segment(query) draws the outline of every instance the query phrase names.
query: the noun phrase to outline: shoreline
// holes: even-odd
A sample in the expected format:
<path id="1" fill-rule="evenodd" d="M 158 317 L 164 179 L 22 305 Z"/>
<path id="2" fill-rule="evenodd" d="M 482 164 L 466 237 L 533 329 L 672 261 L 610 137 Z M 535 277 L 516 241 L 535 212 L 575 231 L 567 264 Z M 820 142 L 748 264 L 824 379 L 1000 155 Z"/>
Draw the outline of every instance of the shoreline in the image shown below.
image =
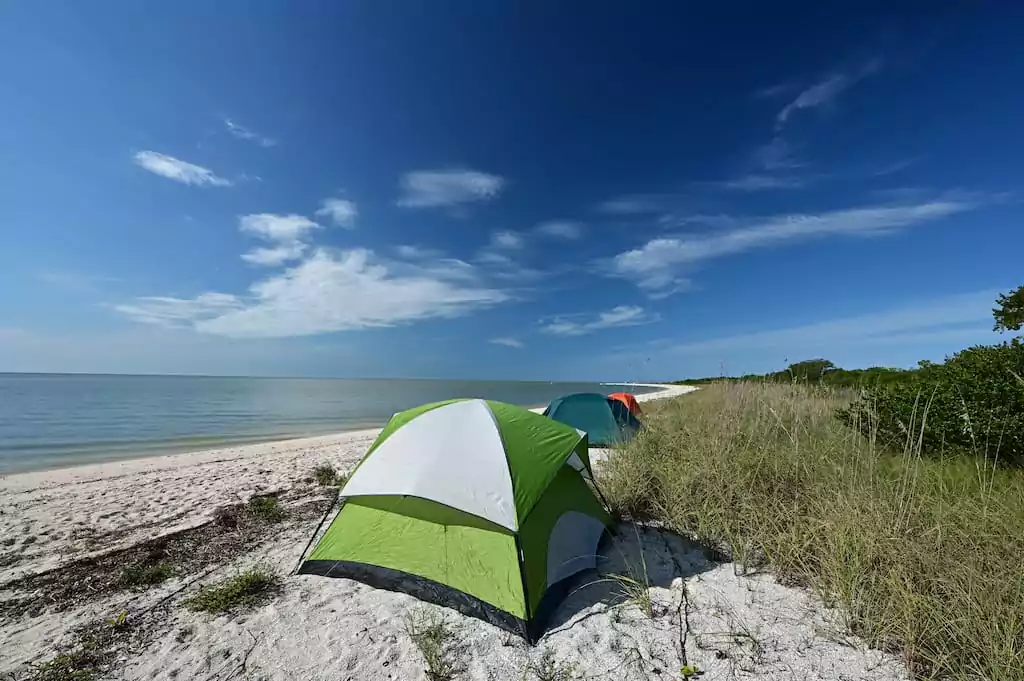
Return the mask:
<path id="1" fill-rule="evenodd" d="M 0 535 L 11 542 L 0 547 L 0 584 L 22 575 L 52 568 L 71 555 L 93 555 L 208 522 L 217 507 L 245 501 L 251 496 L 287 490 L 303 483 L 318 464 L 329 464 L 339 471 L 348 471 L 360 460 L 380 431 L 380 427 L 316 436 L 217 448 L 191 452 L 129 458 L 0 476 Z M 688 393 L 696 388 L 675 385 L 638 396 L 638 400 L 664 399 Z"/>
<path id="2" fill-rule="evenodd" d="M 386 425 L 388 419 L 368 420 L 338 427 L 314 428 L 301 432 L 257 433 L 243 433 L 220 435 L 188 436 L 162 440 L 149 440 L 102 443 L 82 443 L 78 448 L 51 461 L 16 463 L 8 469 L 0 464 L 0 481 L 15 476 L 53 472 L 76 468 L 174 456 L 200 455 L 208 452 L 279 443 L 288 443 L 330 437 L 335 437 L 372 430 L 378 431 Z M 636 383 L 598 383 L 603 386 L 612 387 L 616 386 L 660 389 L 654 392 L 637 395 L 639 401 L 648 400 L 667 391 L 676 394 L 673 390 L 681 386 L 666 384 Z M 523 407 L 535 411 L 542 411 L 546 405 L 540 404 Z M 189 440 L 204 440 L 192 444 Z"/>

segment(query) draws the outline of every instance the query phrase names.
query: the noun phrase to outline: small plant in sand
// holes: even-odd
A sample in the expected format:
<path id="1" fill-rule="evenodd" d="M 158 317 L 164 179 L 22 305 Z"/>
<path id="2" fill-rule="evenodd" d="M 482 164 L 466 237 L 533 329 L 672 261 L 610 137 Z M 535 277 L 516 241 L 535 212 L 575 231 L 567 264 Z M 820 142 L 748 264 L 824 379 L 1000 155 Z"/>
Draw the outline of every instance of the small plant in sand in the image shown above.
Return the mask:
<path id="1" fill-rule="evenodd" d="M 640 564 L 639 568 L 627 564 L 627 574 L 612 574 L 604 577 L 598 582 L 614 582 L 618 587 L 618 594 L 622 600 L 624 605 L 635 605 L 647 618 L 654 618 L 655 610 L 648 569 L 639 530 L 634 524 L 634 531 L 640 551 Z"/>
<path id="2" fill-rule="evenodd" d="M 579 678 L 576 665 L 565 661 L 558 661 L 553 650 L 549 648 L 545 648 L 539 661 L 530 663 L 527 670 L 536 681 L 573 681 Z"/>
<path id="3" fill-rule="evenodd" d="M 76 640 L 73 648 L 64 651 L 43 662 L 31 666 L 25 675 L 19 676 L 13 675 L 9 678 L 21 681 L 92 681 L 106 676 L 115 660 L 119 645 L 123 646 L 131 632 L 127 612 L 122 612 L 116 616 L 101 622 L 94 622 L 84 626 L 76 631 Z"/>
<path id="4" fill-rule="evenodd" d="M 425 674 L 430 681 L 447 681 L 457 678 L 465 669 L 463 644 L 457 631 L 445 618 L 442 613 L 424 608 L 419 608 L 410 612 L 405 619 L 405 631 L 422 655 L 426 665 Z"/>
<path id="5" fill-rule="evenodd" d="M 280 579 L 278 575 L 264 566 L 255 566 L 214 585 L 202 587 L 197 594 L 184 602 L 185 607 L 191 610 L 213 613 L 221 613 L 245 607 L 249 607 L 269 599 L 280 587 Z"/>
<path id="6" fill-rule="evenodd" d="M 332 465 L 324 463 L 314 467 L 313 476 L 319 486 L 330 487 L 341 487 L 347 481 L 347 477 L 344 473 L 339 473 Z"/>
<path id="7" fill-rule="evenodd" d="M 700 676 L 704 673 L 697 665 L 687 664 L 681 667 L 680 673 L 683 681 L 690 681 L 695 678 Z"/>
<path id="8" fill-rule="evenodd" d="M 91 651 L 83 650 L 75 650 L 70 652 L 60 653 L 44 662 L 32 667 L 25 679 L 29 681 L 91 681 L 97 678 L 105 661 Z"/>
<path id="9" fill-rule="evenodd" d="M 654 605 L 649 583 L 648 584 L 645 571 L 643 577 L 639 579 L 624 575 L 613 575 L 608 578 L 618 584 L 624 604 L 636 605 L 647 618 L 654 618 Z"/>
<path id="10" fill-rule="evenodd" d="M 279 522 L 284 518 L 285 514 L 276 497 L 272 496 L 254 496 L 248 502 L 247 509 L 250 514 L 267 522 Z"/>
<path id="11" fill-rule="evenodd" d="M 125 629 L 128 625 L 128 615 L 127 611 L 123 611 L 116 616 L 108 619 L 106 622 L 112 629 Z"/>

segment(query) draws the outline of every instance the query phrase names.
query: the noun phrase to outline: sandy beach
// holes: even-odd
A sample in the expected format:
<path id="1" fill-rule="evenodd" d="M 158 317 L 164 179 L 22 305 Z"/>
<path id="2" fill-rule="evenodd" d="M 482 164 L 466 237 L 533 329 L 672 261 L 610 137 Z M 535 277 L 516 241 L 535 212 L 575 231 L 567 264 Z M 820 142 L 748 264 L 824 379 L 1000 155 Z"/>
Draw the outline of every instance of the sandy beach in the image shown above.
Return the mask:
<path id="1" fill-rule="evenodd" d="M 273 601 L 241 614 L 213 616 L 190 612 L 175 604 L 200 586 L 259 562 L 282 574 L 290 574 L 332 498 L 311 479 L 312 468 L 324 463 L 346 472 L 361 458 L 378 431 L 364 431 L 11 475 L 0 480 L 0 673 L 26 669 L 73 642 L 75 627 L 127 612 L 145 633 L 122 650 L 116 679 L 424 679 L 422 658 L 403 630 L 407 614 L 427 607 L 438 611 L 461 633 L 465 679 L 524 679 L 546 652 L 576 669 L 574 678 L 679 678 L 684 661 L 701 668 L 704 679 L 905 679 L 899 662 L 842 634 L 841 622 L 810 593 L 778 584 L 769 574 L 751 575 L 682 538 L 647 527 L 621 527 L 605 558 L 605 572 L 626 574 L 646 562 L 655 609 L 653 618 L 618 602 L 615 590 L 602 582 L 576 592 L 563 603 L 547 635 L 534 647 L 485 623 L 436 606 L 426 606 L 408 595 L 375 589 L 351 580 L 289 575 Z M 54 582 L 54 569 L 116 554 L 159 538 L 205 532 L 221 508 L 246 502 L 254 495 L 275 493 L 288 514 L 285 520 L 220 561 L 147 590 L 105 591 L 69 602 L 42 599 L 40 584 Z M 693 388 L 666 385 L 662 391 L 640 396 L 641 400 L 677 397 Z"/>

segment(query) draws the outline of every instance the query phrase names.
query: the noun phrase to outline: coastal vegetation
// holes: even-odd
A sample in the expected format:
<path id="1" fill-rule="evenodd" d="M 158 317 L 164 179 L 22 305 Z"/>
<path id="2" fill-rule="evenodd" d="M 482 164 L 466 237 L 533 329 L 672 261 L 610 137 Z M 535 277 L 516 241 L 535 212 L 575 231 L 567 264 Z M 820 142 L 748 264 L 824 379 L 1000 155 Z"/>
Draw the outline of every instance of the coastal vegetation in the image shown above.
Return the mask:
<path id="1" fill-rule="evenodd" d="M 905 421 L 893 416 L 909 396 L 880 387 L 856 393 L 825 384 L 763 380 L 714 383 L 681 399 L 650 403 L 645 431 L 600 470 L 600 486 L 616 511 L 635 519 L 654 521 L 727 552 L 747 570 L 771 567 L 779 580 L 811 588 L 842 613 L 844 627 L 871 645 L 898 652 L 916 679 L 1024 679 L 1024 472 L 1000 456 L 999 445 L 1013 438 L 992 436 L 993 429 L 1011 424 L 1014 413 L 999 413 L 981 422 L 974 399 L 984 390 L 968 388 L 959 413 L 938 414 L 932 425 L 931 405 L 952 409 L 953 402 L 922 394 Z M 961 376 L 966 367 L 990 377 L 1003 356 L 1019 357 L 1020 345 L 1012 343 L 990 350 L 971 349 L 952 358 L 952 367 L 932 376 Z M 963 424 L 985 422 L 989 435 L 982 440 L 975 425 L 974 450 L 962 440 L 943 442 L 940 427 L 958 417 Z M 1024 391 L 1012 375 L 1009 381 L 991 381 L 988 388 L 1008 400 Z M 892 428 L 906 428 L 899 438 Z"/>
<path id="2" fill-rule="evenodd" d="M 922 456 L 944 458 L 965 455 L 979 459 L 987 465 L 1024 465 L 1024 342 L 1018 337 L 999 344 L 975 346 L 959 351 L 940 363 L 921 361 L 915 369 L 877 367 L 849 370 L 840 368 L 827 359 L 812 359 L 791 364 L 782 370 L 765 374 L 688 380 L 681 383 L 704 385 L 717 383 L 758 382 L 846 390 L 851 399 L 837 411 L 837 416 L 885 449 L 904 448 L 910 438 L 919 439 L 918 448 Z M 1023 286 L 998 298 L 993 313 L 995 331 L 1018 332 L 1024 324 L 1024 290 Z"/>

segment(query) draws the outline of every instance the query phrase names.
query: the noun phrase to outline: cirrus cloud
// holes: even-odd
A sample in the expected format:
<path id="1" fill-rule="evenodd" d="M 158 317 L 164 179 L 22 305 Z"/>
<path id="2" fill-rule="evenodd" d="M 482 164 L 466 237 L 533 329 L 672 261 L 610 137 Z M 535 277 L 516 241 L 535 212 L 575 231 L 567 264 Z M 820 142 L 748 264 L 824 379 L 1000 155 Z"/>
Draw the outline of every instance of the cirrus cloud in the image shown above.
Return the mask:
<path id="1" fill-rule="evenodd" d="M 411 171 L 403 176 L 400 183 L 402 194 L 396 203 L 400 206 L 411 208 L 447 208 L 487 201 L 497 197 L 505 185 L 505 180 L 500 176 L 480 171 L 461 168 L 424 170 Z"/>
<path id="2" fill-rule="evenodd" d="M 880 69 L 882 61 L 879 57 L 863 63 L 857 68 L 850 71 L 833 73 L 803 90 L 776 115 L 776 129 L 781 129 L 797 111 L 820 107 L 827 104 L 857 83 Z"/>
<path id="3" fill-rule="evenodd" d="M 568 336 L 578 336 L 609 328 L 635 326 L 652 323 L 657 321 L 661 318 L 656 314 L 646 312 L 642 307 L 622 305 L 600 313 L 594 318 L 588 319 L 586 315 L 574 315 L 560 316 L 542 323 L 541 332 L 553 335 Z"/>
<path id="4" fill-rule="evenodd" d="M 491 344 L 499 345 L 511 348 L 520 349 L 524 347 L 524 343 L 516 338 L 510 337 L 500 337 L 498 338 L 493 338 L 488 341 Z"/>
<path id="5" fill-rule="evenodd" d="M 277 144 L 276 140 L 272 139 L 239 124 L 231 119 L 225 118 L 224 124 L 230 134 L 236 138 L 256 143 L 260 146 L 267 148 L 275 146 Z"/>
<path id="6" fill-rule="evenodd" d="M 885 235 L 900 229 L 940 219 L 976 208 L 978 203 L 965 199 L 948 198 L 915 204 L 870 206 L 813 214 L 791 214 L 743 222 L 737 227 L 696 236 L 663 237 L 650 240 L 641 247 L 620 253 L 611 260 L 611 271 L 617 275 L 635 280 L 640 287 L 653 292 L 664 292 L 686 287 L 688 279 L 679 276 L 679 269 L 701 262 L 774 245 L 836 235 L 871 236 Z"/>
<path id="7" fill-rule="evenodd" d="M 147 150 L 134 153 L 133 158 L 136 165 L 152 173 L 183 184 L 197 186 L 232 186 L 232 181 L 217 175 L 210 169 L 194 164 L 157 152 Z"/>

